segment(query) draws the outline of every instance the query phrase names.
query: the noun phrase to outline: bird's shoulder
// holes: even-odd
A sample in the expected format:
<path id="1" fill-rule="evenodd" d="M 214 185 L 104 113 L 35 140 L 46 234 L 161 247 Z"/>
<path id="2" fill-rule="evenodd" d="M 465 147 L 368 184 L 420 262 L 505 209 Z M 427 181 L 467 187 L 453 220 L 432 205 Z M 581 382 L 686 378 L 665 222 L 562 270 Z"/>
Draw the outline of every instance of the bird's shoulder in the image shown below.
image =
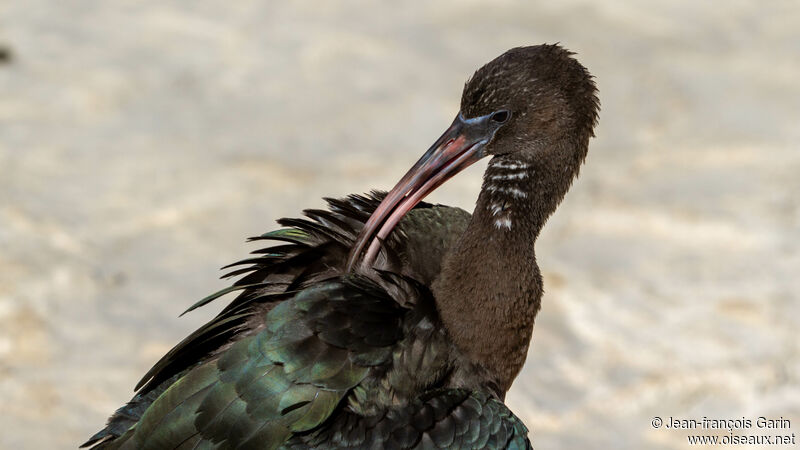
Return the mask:
<path id="1" fill-rule="evenodd" d="M 193 310 L 229 293 L 238 292 L 238 296 L 213 319 L 182 341 L 156 363 L 140 382 L 135 397 L 111 417 L 107 427 L 91 438 L 87 445 L 119 437 L 132 427 L 142 429 L 147 413 L 154 415 L 156 401 L 170 393 L 173 399 L 182 397 L 175 392 L 191 393 L 196 402 L 205 379 L 201 376 L 231 378 L 233 373 L 245 376 L 233 361 L 237 358 L 259 367 L 268 362 L 290 368 L 306 363 L 311 364 L 302 371 L 289 370 L 292 382 L 299 386 L 310 383 L 331 388 L 320 380 L 335 382 L 335 378 L 320 378 L 335 367 L 351 366 L 340 374 L 351 381 L 365 378 L 363 369 L 386 363 L 387 347 L 369 347 L 388 339 L 396 345 L 404 333 L 417 337 L 427 325 L 416 313 L 409 323 L 405 314 L 426 293 L 424 285 L 403 274 L 403 267 L 397 267 L 398 274 L 385 273 L 373 279 L 342 274 L 342 265 L 355 237 L 385 194 L 375 192 L 366 196 L 353 195 L 343 199 L 328 199 L 329 210 L 305 210 L 306 219 L 283 219 L 279 222 L 285 228 L 258 236 L 254 240 L 277 241 L 281 244 L 254 251 L 255 257 L 230 265 L 235 269 L 226 276 L 240 276 L 232 286 L 202 299 L 188 310 Z M 447 225 L 467 213 L 452 208 L 422 204 L 411 213 L 404 233 L 398 233 L 387 244 L 386 260 L 407 260 L 407 247 L 420 245 L 426 239 L 438 242 L 437 223 Z M 424 356 L 417 349 L 421 346 L 408 344 L 393 353 L 411 365 Z M 397 378 L 404 368 L 397 360 L 394 372 L 381 376 Z M 216 399 L 221 388 L 217 387 L 202 396 Z M 268 350 L 277 340 L 285 345 Z M 207 410 L 213 400 L 203 400 Z"/>

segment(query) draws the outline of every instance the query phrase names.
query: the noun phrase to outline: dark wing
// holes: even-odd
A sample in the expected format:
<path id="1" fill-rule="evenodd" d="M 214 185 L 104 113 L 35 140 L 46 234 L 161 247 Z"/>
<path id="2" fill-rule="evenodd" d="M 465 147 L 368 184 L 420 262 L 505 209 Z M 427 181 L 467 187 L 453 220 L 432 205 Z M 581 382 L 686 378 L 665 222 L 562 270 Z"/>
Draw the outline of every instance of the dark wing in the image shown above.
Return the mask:
<path id="1" fill-rule="evenodd" d="M 386 193 L 374 192 L 369 195 L 352 195 L 344 199 L 328 199 L 329 210 L 306 210 L 308 219 L 283 219 L 278 222 L 287 228 L 268 233 L 252 239 L 277 241 L 281 244 L 253 252 L 255 256 L 228 266 L 235 269 L 224 277 L 240 276 L 232 286 L 211 295 L 194 304 L 187 312 L 204 305 L 229 293 L 238 292 L 238 296 L 215 318 L 183 340 L 158 361 L 136 386 L 137 392 L 133 399 L 113 414 L 106 426 L 82 446 L 89 446 L 113 440 L 135 425 L 154 401 L 171 386 L 198 365 L 217 359 L 239 340 L 264 330 L 264 315 L 291 294 L 341 273 L 354 239 Z M 395 264 L 396 272 L 414 277 L 428 284 L 438 273 L 442 257 L 457 235 L 465 228 L 470 216 L 461 209 L 422 203 L 406 216 L 385 245 L 393 251 L 385 252 L 382 262 L 387 268 Z M 427 254 L 419 254 L 418 248 L 428 249 Z"/>
<path id="2" fill-rule="evenodd" d="M 314 448 L 363 449 L 379 448 L 384 449 L 532 449 L 527 437 L 528 431 L 522 422 L 510 412 L 502 402 L 490 395 L 459 389 L 442 389 L 429 392 L 407 405 L 387 411 L 384 415 L 377 417 L 365 417 L 347 412 L 338 415 L 330 425 L 314 433 L 294 436 L 286 447 L 291 449 Z"/>
<path id="3" fill-rule="evenodd" d="M 136 395 L 110 417 L 107 426 L 90 438 L 83 447 L 107 441 L 121 435 L 136 423 L 151 403 L 191 368 L 224 352 L 233 342 L 263 329 L 263 316 L 285 297 L 277 295 L 304 288 L 312 284 L 315 280 L 328 278 L 343 264 L 352 242 L 371 213 L 386 193 L 374 192 L 368 196 L 352 195 L 344 199 L 328 199 L 330 211 L 314 210 L 305 211 L 309 219 L 283 219 L 279 222 L 287 228 L 271 232 L 251 239 L 257 241 L 266 240 L 281 243 L 253 252 L 254 256 L 225 267 L 235 269 L 223 277 L 240 277 L 232 286 L 210 295 L 191 306 L 187 312 L 207 304 L 230 293 L 240 293 L 220 314 L 176 345 L 153 366 L 136 386 Z"/>
<path id="4" fill-rule="evenodd" d="M 392 349 L 402 336 L 402 322 L 407 310 L 401 307 L 376 284 L 364 278 L 350 276 L 317 284 L 280 303 L 267 314 L 263 331 L 238 340 L 220 356 L 190 369 L 161 394 L 145 411 L 138 422 L 119 438 L 109 443 L 107 448 L 134 449 L 163 449 L 200 448 L 275 449 L 284 444 L 292 435 L 314 429 L 331 415 L 345 395 L 373 370 L 387 364 L 391 360 Z"/>
<path id="5" fill-rule="evenodd" d="M 264 240 L 280 242 L 284 244 L 253 251 L 256 256 L 226 266 L 222 269 L 235 268 L 232 272 L 227 273 L 223 278 L 238 276 L 242 277 L 230 287 L 217 292 L 195 303 L 184 314 L 207 304 L 231 292 L 241 292 L 218 316 L 186 338 L 157 362 L 136 386 L 137 390 L 148 391 L 167 379 L 218 350 L 240 334 L 260 329 L 263 325 L 263 313 L 267 312 L 284 298 L 275 295 L 299 290 L 312 285 L 316 281 L 328 278 L 340 273 L 350 247 L 369 216 L 385 194 L 377 192 L 370 196 L 353 195 L 343 200 L 328 199 L 331 210 L 307 210 L 303 212 L 312 220 L 291 218 L 279 219 L 279 224 L 288 228 L 272 231 L 249 240 L 254 241 Z"/>
<path id="6" fill-rule="evenodd" d="M 295 291 L 312 285 L 316 282 L 342 273 L 349 252 L 363 225 L 384 197 L 386 192 L 373 191 L 370 195 L 351 195 L 344 199 L 327 199 L 329 210 L 305 210 L 304 214 L 310 219 L 283 218 L 278 221 L 285 229 L 276 230 L 251 239 L 258 240 L 280 241 L 285 244 L 254 251 L 255 256 L 224 267 L 229 268 L 244 266 L 229 273 L 223 277 L 242 276 L 232 286 L 206 297 L 190 307 L 189 312 L 231 292 L 241 292 L 218 316 L 186 338 L 157 362 L 136 386 L 140 394 L 145 393 L 222 348 L 239 334 L 259 329 L 263 313 L 275 306 L 275 294 Z M 421 202 L 406 216 L 385 244 L 391 251 L 384 252 L 377 266 L 412 278 L 427 285 L 438 275 L 442 257 L 458 235 L 466 228 L 470 214 L 460 209 Z"/>

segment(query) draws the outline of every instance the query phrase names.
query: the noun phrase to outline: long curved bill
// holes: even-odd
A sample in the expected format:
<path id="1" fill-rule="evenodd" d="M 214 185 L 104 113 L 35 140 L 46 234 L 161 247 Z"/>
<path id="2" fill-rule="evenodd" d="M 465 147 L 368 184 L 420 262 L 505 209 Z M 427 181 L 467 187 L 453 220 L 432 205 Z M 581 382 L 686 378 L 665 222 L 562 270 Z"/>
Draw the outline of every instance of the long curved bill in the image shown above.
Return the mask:
<path id="1" fill-rule="evenodd" d="M 369 218 L 356 241 L 348 259 L 347 270 L 351 271 L 355 268 L 364 249 L 368 248 L 361 262 L 361 267 L 372 267 L 382 243 L 407 212 L 443 183 L 484 156 L 483 149 L 491 140 L 501 124 L 491 120 L 491 114 L 466 120 L 460 113 L 444 133 L 401 179 L 389 193 Z"/>

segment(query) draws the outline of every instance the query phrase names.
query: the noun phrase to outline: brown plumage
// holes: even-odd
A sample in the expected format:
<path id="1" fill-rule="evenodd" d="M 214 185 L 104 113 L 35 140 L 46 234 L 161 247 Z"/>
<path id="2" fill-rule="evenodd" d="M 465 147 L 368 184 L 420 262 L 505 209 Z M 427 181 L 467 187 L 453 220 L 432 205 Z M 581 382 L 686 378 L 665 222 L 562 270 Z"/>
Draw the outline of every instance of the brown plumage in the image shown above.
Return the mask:
<path id="1" fill-rule="evenodd" d="M 465 87 L 462 99 L 462 111 L 469 117 L 482 115 L 501 109 L 509 109 L 512 113 L 511 123 L 499 130 L 487 151 L 494 156 L 484 176 L 483 186 L 470 224 L 454 248 L 444 259 L 442 275 L 433 288 L 441 316 L 454 342 L 474 360 L 492 368 L 503 393 L 508 389 L 524 363 L 535 317 L 539 309 L 543 290 L 542 280 L 535 256 L 534 244 L 542 227 L 564 197 L 586 156 L 598 113 L 598 103 L 595 86 L 589 73 L 561 47 L 554 45 L 512 49 L 477 71 Z"/>

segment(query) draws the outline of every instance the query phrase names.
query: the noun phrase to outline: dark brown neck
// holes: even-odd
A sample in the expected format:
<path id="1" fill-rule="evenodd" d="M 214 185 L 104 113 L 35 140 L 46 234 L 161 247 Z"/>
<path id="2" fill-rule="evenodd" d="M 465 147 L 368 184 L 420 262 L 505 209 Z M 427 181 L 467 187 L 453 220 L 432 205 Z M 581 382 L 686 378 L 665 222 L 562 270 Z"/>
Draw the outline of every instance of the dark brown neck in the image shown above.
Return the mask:
<path id="1" fill-rule="evenodd" d="M 484 184 L 469 226 L 454 248 L 445 258 L 440 276 L 433 288 L 441 318 L 455 344 L 472 362 L 482 366 L 497 379 L 491 380 L 505 393 L 524 364 L 536 314 L 540 307 L 542 280 L 535 258 L 534 243 L 543 225 L 555 209 L 572 181 L 572 173 L 564 173 L 563 168 L 553 167 L 552 158 L 546 158 L 544 164 L 496 156 L 491 162 L 484 177 Z"/>

